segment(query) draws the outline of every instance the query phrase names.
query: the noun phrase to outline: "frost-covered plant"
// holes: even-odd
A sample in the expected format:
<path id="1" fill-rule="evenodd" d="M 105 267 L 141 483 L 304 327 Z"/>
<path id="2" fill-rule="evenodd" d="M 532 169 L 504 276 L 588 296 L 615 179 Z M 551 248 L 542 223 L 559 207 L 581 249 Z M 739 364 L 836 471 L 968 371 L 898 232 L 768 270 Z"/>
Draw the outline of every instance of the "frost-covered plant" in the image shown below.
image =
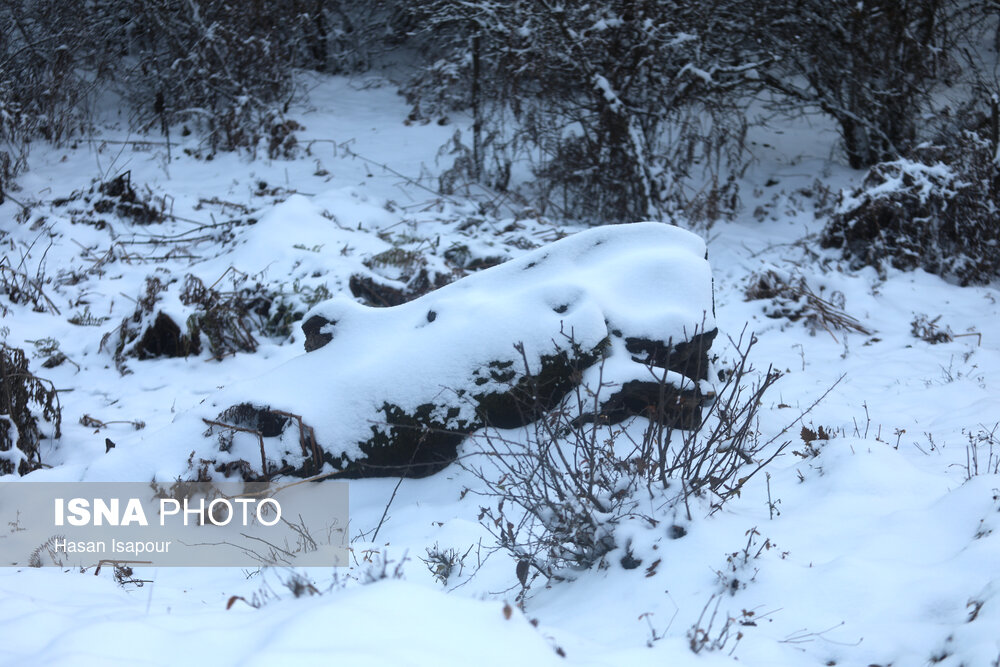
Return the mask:
<path id="1" fill-rule="evenodd" d="M 293 68 L 302 67 L 321 71 L 356 70 L 369 64 L 371 52 L 385 42 L 374 35 L 388 10 L 380 3 L 327 3 L 305 0 L 240 4 L 202 0 L 128 0 L 121 2 L 58 0 L 11 0 L 0 3 L 0 189 L 25 166 L 28 142 L 39 137 L 59 143 L 89 127 L 95 98 L 113 89 L 131 104 L 131 129 L 163 131 L 169 137 L 169 126 L 180 123 L 203 130 L 211 150 L 257 149 L 263 143 L 270 157 L 290 157 L 297 146 L 292 132 L 301 127 L 283 117 L 294 93 Z"/>
<path id="2" fill-rule="evenodd" d="M 4 254 L 0 259 L 0 294 L 5 295 L 12 304 L 30 304 L 35 312 L 50 312 L 54 314 L 59 314 L 59 310 L 54 303 L 46 294 L 43 287 L 49 280 L 45 275 L 44 254 L 32 276 L 25 267 L 25 257 L 31 252 L 29 247 L 26 252 L 22 254 L 22 260 L 16 263 L 11 258 L 13 254 Z M 7 309 L 3 308 L 3 315 Z"/>
<path id="3" fill-rule="evenodd" d="M 578 388 L 559 408 L 550 411 L 528 428 L 526 442 L 489 428 L 480 436 L 487 463 L 463 463 L 486 485 L 483 495 L 492 501 L 480 508 L 479 521 L 496 537 L 498 546 L 547 579 L 568 577 L 571 571 L 592 567 L 619 545 L 615 530 L 626 522 L 637 520 L 651 526 L 660 521 L 643 509 L 651 504 L 686 513 L 690 520 L 693 502 L 705 501 L 711 513 L 739 494 L 744 484 L 775 458 L 788 443 L 770 447 L 776 438 L 762 442 L 755 425 L 762 396 L 780 375 L 771 368 L 758 376 L 747 359 L 755 340 L 744 343 L 736 343 L 737 359 L 702 418 L 676 425 L 678 402 L 686 400 L 661 369 L 649 368 L 660 388 L 642 417 L 633 417 L 613 427 L 608 425 L 607 405 L 601 397 L 609 391 L 608 385 Z"/>
<path id="4" fill-rule="evenodd" d="M 101 72 L 104 61 L 93 52 L 95 44 L 88 12 L 80 12 L 80 3 L 63 0 L 36 2 L 29 0 L 10 0 L 0 3 L 0 203 L 5 187 L 26 165 L 28 151 L 31 139 L 40 138 L 59 144 L 78 134 L 87 127 L 94 82 Z M 87 71 L 79 66 L 87 60 L 95 66 Z"/>
<path id="5" fill-rule="evenodd" d="M 255 352 L 259 344 L 257 334 L 279 339 L 289 336 L 294 322 L 298 321 L 311 303 L 329 294 L 325 287 L 309 288 L 294 282 L 291 294 L 277 292 L 232 267 L 210 286 L 193 274 L 186 275 L 177 298 L 189 315 L 179 324 L 158 305 L 176 279 L 167 278 L 165 282 L 157 276 L 147 276 L 144 295 L 137 300 L 136 311 L 103 337 L 101 347 L 107 346 L 114 356 L 120 372 L 126 374 L 125 358 L 132 357 L 142 360 L 160 357 L 183 357 L 200 354 L 205 346 L 216 360 L 241 352 Z M 228 276 L 232 280 L 232 289 L 226 290 L 217 287 Z"/>
<path id="6" fill-rule="evenodd" d="M 435 1 L 415 4 L 403 14 L 415 28 L 411 34 L 427 48 L 429 62 L 404 90 L 414 107 L 413 120 L 451 108 L 469 109 L 473 117 L 472 135 L 462 174 L 506 190 L 512 160 L 529 160 L 536 179 L 530 191 L 533 206 L 565 216 L 601 222 L 656 219 L 682 207 L 709 219 L 731 212 L 736 202 L 736 181 L 729 176 L 739 163 L 745 128 L 736 91 L 748 83 L 750 66 L 719 24 L 721 20 L 700 3 L 672 0 L 592 3 Z M 710 186 L 693 194 L 685 185 L 688 178 L 703 172 Z"/>
<path id="7" fill-rule="evenodd" d="M 23 350 L 0 343 L 0 475 L 13 474 L 23 475 L 41 467 L 39 444 L 43 436 L 38 425 L 40 418 L 54 425 L 54 438 L 60 437 L 61 409 L 57 393 L 51 382 L 37 377 L 28 370 L 28 360 Z"/>
<path id="8" fill-rule="evenodd" d="M 828 248 L 839 248 L 853 269 L 868 265 L 882 270 L 888 265 L 903 270 L 922 268 L 928 272 L 955 279 L 962 285 L 986 283 L 1000 275 L 1000 226 L 996 223 L 1000 204 L 1000 169 L 995 158 L 996 150 L 993 142 L 966 130 L 949 146 L 921 146 L 910 157 L 877 164 L 869 172 L 861 186 L 849 193 L 842 193 L 839 208 L 822 233 L 821 246 Z"/>
<path id="9" fill-rule="evenodd" d="M 435 579 L 445 586 L 453 574 L 462 575 L 465 559 L 472 550 L 471 546 L 463 554 L 453 548 L 443 549 L 436 542 L 433 547 L 426 548 L 427 558 L 420 558 Z"/>
<path id="10" fill-rule="evenodd" d="M 819 110 L 835 122 L 849 166 L 858 170 L 905 153 L 919 141 L 920 132 L 927 124 L 924 113 L 935 83 L 954 74 L 949 68 L 949 57 L 954 51 L 955 16 L 969 11 L 934 0 L 867 0 L 861 3 L 818 0 L 773 1 L 747 4 L 746 35 L 761 50 L 774 56 L 764 60 L 758 75 L 763 83 L 779 96 L 778 104 L 799 114 L 811 107 Z"/>

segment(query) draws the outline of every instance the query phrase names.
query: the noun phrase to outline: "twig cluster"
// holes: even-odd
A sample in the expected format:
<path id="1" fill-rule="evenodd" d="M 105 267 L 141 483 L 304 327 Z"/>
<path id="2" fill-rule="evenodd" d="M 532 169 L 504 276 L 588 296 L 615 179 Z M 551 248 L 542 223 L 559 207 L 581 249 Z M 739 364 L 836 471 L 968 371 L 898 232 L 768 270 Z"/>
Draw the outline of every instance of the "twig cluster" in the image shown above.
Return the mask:
<path id="1" fill-rule="evenodd" d="M 647 407 L 646 414 L 609 427 L 601 396 L 611 386 L 601 379 L 594 389 L 581 384 L 557 409 L 549 410 L 517 436 L 489 428 L 472 437 L 480 443 L 481 456 L 464 459 L 462 465 L 484 483 L 482 495 L 491 501 L 480 508 L 479 521 L 495 536 L 498 546 L 545 579 L 559 579 L 600 562 L 617 545 L 616 526 L 633 519 L 655 527 L 659 520 L 645 506 L 681 509 L 691 519 L 695 500 L 706 500 L 712 513 L 740 494 L 743 485 L 782 452 L 788 443 L 770 447 L 781 434 L 765 442 L 759 438 L 756 422 L 763 395 L 781 376 L 771 368 L 758 375 L 748 361 L 755 339 L 736 341 L 737 362 L 701 418 L 684 430 L 671 425 L 671 402 L 678 400 L 676 375 L 649 368 L 660 387 L 659 398 Z M 643 421 L 648 425 L 640 431 L 635 427 Z"/>
<path id="2" fill-rule="evenodd" d="M 834 330 L 852 331 L 868 335 L 872 333 L 869 329 L 843 310 L 846 301 L 842 293 L 835 291 L 827 298 L 820 297 L 811 289 L 803 276 L 784 276 L 773 270 L 768 270 L 761 273 L 752 275 L 744 294 L 747 300 L 769 299 L 771 303 L 765 308 L 765 314 L 772 318 L 786 318 L 792 321 L 802 320 L 813 329 L 822 328 L 837 340 Z"/>

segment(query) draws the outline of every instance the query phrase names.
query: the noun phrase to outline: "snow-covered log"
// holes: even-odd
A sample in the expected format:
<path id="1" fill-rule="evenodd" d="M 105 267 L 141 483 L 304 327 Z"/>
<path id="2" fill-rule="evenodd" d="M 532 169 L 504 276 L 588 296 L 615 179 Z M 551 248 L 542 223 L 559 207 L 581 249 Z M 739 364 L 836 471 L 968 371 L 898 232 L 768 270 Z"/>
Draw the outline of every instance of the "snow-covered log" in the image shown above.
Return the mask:
<path id="1" fill-rule="evenodd" d="M 528 424 L 563 403 L 581 385 L 601 396 L 600 413 L 578 416 L 614 423 L 634 414 L 646 414 L 664 390 L 671 399 L 661 418 L 674 427 L 689 428 L 700 422 L 703 393 L 698 381 L 707 379 L 708 351 L 715 336 L 712 279 L 702 238 L 664 223 L 648 222 L 591 229 L 555 242 L 519 258 L 469 276 L 400 306 L 372 309 L 343 296 L 319 304 L 303 319 L 307 353 L 254 381 L 229 388 L 214 397 L 209 433 L 220 443 L 215 470 L 240 471 L 246 478 L 280 473 L 311 474 L 327 463 L 349 476 L 424 475 L 438 471 L 455 458 L 457 445 L 470 433 L 483 427 L 512 428 Z"/>

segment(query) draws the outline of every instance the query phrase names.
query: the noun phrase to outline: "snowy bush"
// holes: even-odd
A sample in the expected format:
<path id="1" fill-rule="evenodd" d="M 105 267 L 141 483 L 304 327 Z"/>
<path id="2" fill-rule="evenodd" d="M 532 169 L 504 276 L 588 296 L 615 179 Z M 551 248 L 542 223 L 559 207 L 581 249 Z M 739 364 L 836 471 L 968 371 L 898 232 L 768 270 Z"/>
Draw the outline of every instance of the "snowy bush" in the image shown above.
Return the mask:
<path id="1" fill-rule="evenodd" d="M 732 212 L 738 189 L 729 172 L 739 169 L 746 126 L 740 113 L 739 90 L 747 81 L 750 68 L 711 12 L 700 3 L 659 0 L 639 3 L 616 0 L 597 6 L 585 3 L 472 3 L 436 0 L 412 5 L 403 14 L 416 26 L 414 41 L 429 51 L 428 62 L 404 89 L 415 119 L 457 108 L 469 109 L 474 117 L 467 176 L 505 190 L 513 161 L 529 160 L 535 179 L 529 196 L 536 208 L 587 221 L 625 222 L 662 217 L 680 208 L 711 219 Z M 710 185 L 692 195 L 686 180 L 703 174 Z"/>
<path id="2" fill-rule="evenodd" d="M 236 11 L 225 3 L 187 2 L 148 2 L 140 0 L 134 6 L 140 21 L 124 36 L 134 54 L 136 66 L 124 69 L 118 77 L 127 97 L 131 98 L 139 120 L 146 128 L 155 127 L 166 132 L 168 125 L 182 121 L 204 130 L 212 150 L 255 149 L 262 139 L 268 138 L 270 158 L 282 156 L 284 136 L 273 146 L 273 138 L 282 134 L 285 123 L 281 112 L 293 94 L 291 68 L 296 62 L 294 42 L 286 37 L 290 34 L 301 34 L 302 18 L 288 11 L 284 4 L 258 4 Z"/>
<path id="3" fill-rule="evenodd" d="M 11 180 L 26 167 L 30 140 L 41 138 L 58 145 L 79 134 L 88 127 L 95 79 L 104 71 L 105 60 L 94 53 L 93 34 L 88 30 L 90 21 L 80 16 L 79 3 L 62 1 L 44 2 L 14 0 L 0 4 L 0 203 L 3 199 L 3 191 L 12 189 Z M 95 66 L 88 70 L 80 69 L 82 59 L 89 59 Z"/>
<path id="4" fill-rule="evenodd" d="M 211 285 L 207 286 L 197 275 L 186 274 L 182 284 L 167 272 L 147 277 L 144 292 L 136 301 L 136 310 L 102 338 L 101 347 L 112 353 L 121 374 L 131 373 L 125 364 L 127 357 L 142 360 L 164 357 L 184 357 L 200 354 L 205 347 L 216 360 L 241 352 L 255 352 L 258 347 L 257 335 L 283 339 L 290 335 L 293 324 L 299 320 L 308 307 L 310 295 L 303 290 L 291 294 L 277 293 L 272 287 L 251 280 L 250 276 L 230 268 Z M 226 290 L 219 285 L 228 276 L 231 281 L 231 289 Z M 179 289 L 169 290 L 175 283 Z"/>
<path id="5" fill-rule="evenodd" d="M 354 68 L 367 62 L 368 27 L 377 25 L 384 8 L 328 6 L 308 0 L 242 5 L 201 0 L 156 2 L 137 0 L 125 2 L 91 2 L 14 0 L 0 4 L 0 188 L 24 166 L 29 141 L 37 137 L 59 143 L 89 127 L 96 97 L 113 89 L 131 104 L 130 129 L 163 131 L 169 141 L 169 126 L 181 123 L 203 131 L 211 151 L 266 148 L 269 158 L 289 157 L 295 148 L 294 129 L 302 129 L 283 117 L 295 91 L 292 76 L 295 66 L 325 71 Z"/>
<path id="6" fill-rule="evenodd" d="M 701 419 L 677 429 L 665 416 L 680 399 L 664 371 L 650 365 L 646 370 L 658 383 L 633 417 L 615 427 L 602 393 L 613 391 L 613 384 L 600 382 L 576 390 L 563 404 L 527 429 L 527 435 L 488 429 L 476 436 L 477 445 L 463 465 L 485 483 L 488 504 L 480 508 L 480 521 L 496 537 L 498 546 L 545 579 L 562 578 L 600 562 L 612 550 L 623 545 L 616 532 L 628 523 L 657 526 L 663 513 L 650 511 L 651 507 L 692 517 L 691 505 L 702 501 L 715 511 L 739 494 L 743 485 L 784 450 L 785 443 L 773 448 L 758 438 L 756 420 L 763 396 L 781 375 L 772 369 L 757 375 L 747 357 L 756 340 L 752 338 L 744 344 L 736 344 L 738 358 Z M 636 568 L 642 561 L 627 550 L 621 564 L 628 569 Z"/>
<path id="7" fill-rule="evenodd" d="M 871 169 L 860 187 L 849 193 L 842 193 L 839 208 L 822 233 L 821 245 L 826 248 L 840 248 L 853 269 L 868 265 L 881 269 L 888 265 L 903 270 L 922 268 L 928 272 L 956 279 L 963 285 L 986 283 L 1000 275 L 1000 226 L 996 223 L 1000 206 L 1000 174 L 991 143 L 975 134 L 967 132 L 962 135 L 960 144 L 946 147 L 923 146 L 914 151 L 911 158 L 879 163 Z"/>
<path id="8" fill-rule="evenodd" d="M 927 108 L 934 85 L 955 73 L 948 67 L 960 15 L 976 13 L 970 6 L 949 8 L 936 0 L 877 0 L 859 3 L 818 0 L 776 1 L 748 5 L 752 15 L 746 17 L 746 35 L 771 58 L 762 58 L 761 81 L 779 96 L 779 104 L 802 115 L 812 106 L 835 121 L 848 163 L 854 168 L 864 168 L 907 152 L 918 142 L 919 133 L 927 124 L 921 113 Z"/>

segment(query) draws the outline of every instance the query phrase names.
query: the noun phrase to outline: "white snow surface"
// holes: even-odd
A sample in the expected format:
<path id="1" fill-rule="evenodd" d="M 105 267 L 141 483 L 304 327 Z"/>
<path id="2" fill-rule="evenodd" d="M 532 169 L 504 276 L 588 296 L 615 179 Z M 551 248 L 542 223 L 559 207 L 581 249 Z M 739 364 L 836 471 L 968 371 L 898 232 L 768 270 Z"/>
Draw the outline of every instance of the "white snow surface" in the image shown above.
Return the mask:
<path id="1" fill-rule="evenodd" d="M 267 664 L 456 665 L 992 665 L 1000 654 L 1000 444 L 1000 285 L 961 288 L 924 272 L 850 272 L 809 240 L 823 225 L 822 193 L 856 185 L 863 176 L 831 162 L 832 129 L 804 118 L 797 126 L 753 129 L 748 139 L 758 161 L 743 181 L 744 215 L 705 231 L 715 284 L 718 364 L 725 367 L 744 326 L 759 339 L 751 357 L 760 374 L 771 364 L 784 375 L 761 404 L 760 437 L 769 440 L 830 389 L 804 422 L 834 434 L 807 454 L 797 424 L 782 437 L 790 447 L 720 512 L 694 502 L 690 516 L 649 505 L 659 524 L 628 530 L 640 568 L 622 569 L 623 542 L 597 567 L 567 582 L 533 583 L 521 610 L 514 562 L 479 524 L 481 482 L 456 466 L 420 480 L 371 479 L 351 482 L 352 566 L 338 570 L 297 570 L 319 593 L 293 597 L 290 569 L 135 569 L 144 586 L 116 584 L 110 571 L 0 568 L 0 665 L 263 665 Z M 515 299 L 495 305 L 483 296 L 497 272 L 479 274 L 422 303 L 372 313 L 345 300 L 347 278 L 373 269 L 363 261 L 396 246 L 421 251 L 430 271 L 445 270 L 444 251 L 462 248 L 474 257 L 508 258 L 510 268 L 557 240 L 597 257 L 619 242 L 627 251 L 592 264 L 568 260 L 536 282 L 501 279 L 532 306 L 529 316 L 557 318 L 550 301 L 574 297 L 572 275 L 589 277 L 573 320 L 579 337 L 607 331 L 597 312 L 668 327 L 700 322 L 704 294 L 620 291 L 633 265 L 673 247 L 679 261 L 661 264 L 664 280 L 702 291 L 702 242 L 685 232 L 651 224 L 589 232 L 522 215 L 485 219 L 473 207 L 429 195 L 434 154 L 454 128 L 404 126 L 407 110 L 393 89 L 334 78 L 315 80 L 311 106 L 300 110 L 300 145 L 319 138 L 351 143 L 349 152 L 318 142 L 303 159 L 273 163 L 224 154 L 209 162 L 129 148 L 97 141 L 59 150 L 34 145 L 32 166 L 12 196 L 33 206 L 26 220 L 12 199 L 0 206 L 3 253 L 41 284 L 60 312 L 39 312 L 1 296 L 3 340 L 29 352 L 32 370 L 62 389 L 63 437 L 42 447 L 44 467 L 27 480 L 136 479 L 175 475 L 201 441 L 207 404 L 242 391 L 272 391 L 276 403 L 297 373 L 363 372 L 365 359 L 383 349 L 402 355 L 426 333 L 426 303 L 441 309 L 434 323 L 456 333 L 500 312 L 518 316 Z M 359 357 L 318 364 L 335 345 L 304 355 L 300 334 L 284 340 L 263 339 L 255 354 L 128 362 L 132 374 L 121 376 L 100 338 L 130 314 L 147 274 L 178 279 L 191 272 L 212 285 L 230 266 L 299 297 L 321 287 L 336 296 L 337 333 Z M 102 229 L 79 221 L 50 201 L 127 170 L 157 195 L 170 195 L 178 219 L 142 228 L 112 217 Z M 813 292 L 839 302 L 871 335 L 765 317 L 765 301 L 747 301 L 743 292 L 753 273 L 770 269 L 805 278 Z M 424 562 L 429 550 L 455 550 L 462 562 L 443 585 Z M 724 648 L 692 653 L 689 639 L 703 629 L 715 638 L 728 616 L 735 620 Z M 916 315 L 926 315 L 954 336 L 934 345 L 910 331 Z M 231 238 L 199 225 L 232 217 L 238 203 L 260 220 L 233 228 Z M 33 341 L 55 338 L 70 361 L 47 370 Z M 425 378 L 399 369 L 400 395 Z M 182 232 L 189 243 L 139 243 Z M 330 424 L 353 416 L 327 403 Z M 173 285 L 162 307 L 182 311 Z M 104 139 L 127 139 L 110 118 Z M 479 346 L 506 337 L 489 329 Z M 687 533 L 671 540 L 667 529 L 676 523 Z M 599 280 L 589 273 L 591 265 L 606 267 Z M 583 243 L 606 233 L 608 244 Z M 465 355 L 472 343 L 455 334 Z M 679 302 L 677 313 L 655 308 Z M 106 424 L 80 423 L 85 414 Z M 105 437 L 118 445 L 105 455 Z"/>

